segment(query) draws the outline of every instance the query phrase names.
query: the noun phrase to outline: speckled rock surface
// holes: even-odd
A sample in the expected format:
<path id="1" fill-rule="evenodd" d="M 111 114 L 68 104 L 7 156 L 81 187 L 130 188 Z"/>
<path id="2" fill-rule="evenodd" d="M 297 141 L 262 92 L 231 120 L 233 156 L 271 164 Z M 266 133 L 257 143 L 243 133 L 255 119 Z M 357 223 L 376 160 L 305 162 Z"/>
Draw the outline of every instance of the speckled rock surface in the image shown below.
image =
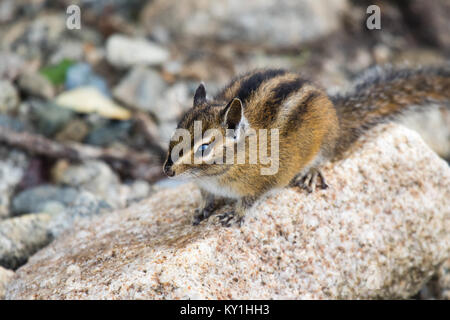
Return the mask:
<path id="1" fill-rule="evenodd" d="M 281 190 L 265 197 L 249 212 L 242 227 L 223 228 L 215 217 L 194 228 L 190 222 L 199 200 L 199 191 L 190 184 L 158 192 L 154 196 L 127 209 L 85 221 L 32 257 L 26 265 L 17 270 L 16 277 L 7 288 L 6 299 L 42 298 L 61 299 L 113 298 L 124 299 L 147 298 L 217 298 L 221 299 L 272 298 L 405 298 L 416 294 L 449 255 L 450 233 L 450 170 L 447 164 L 428 148 L 417 134 L 401 126 L 391 125 L 376 129 L 356 145 L 351 155 L 345 160 L 327 166 L 324 171 L 331 188 L 311 194 L 292 188 Z"/>

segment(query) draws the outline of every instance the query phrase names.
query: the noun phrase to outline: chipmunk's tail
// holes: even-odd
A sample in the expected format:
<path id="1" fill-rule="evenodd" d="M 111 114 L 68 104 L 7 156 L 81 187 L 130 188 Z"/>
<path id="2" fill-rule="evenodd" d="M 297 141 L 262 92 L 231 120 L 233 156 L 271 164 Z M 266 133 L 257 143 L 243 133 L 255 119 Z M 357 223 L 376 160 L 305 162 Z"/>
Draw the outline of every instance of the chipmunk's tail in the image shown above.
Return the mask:
<path id="1" fill-rule="evenodd" d="M 341 154 L 360 136 L 366 131 L 377 124 L 391 120 L 397 116 L 409 111 L 424 111 L 433 105 L 450 105 L 450 65 L 442 67 L 433 67 L 413 69 L 404 69 L 382 68 L 378 67 L 371 69 L 360 79 L 349 93 L 331 98 L 336 107 L 341 129 L 340 137 L 337 146 L 336 154 Z"/>

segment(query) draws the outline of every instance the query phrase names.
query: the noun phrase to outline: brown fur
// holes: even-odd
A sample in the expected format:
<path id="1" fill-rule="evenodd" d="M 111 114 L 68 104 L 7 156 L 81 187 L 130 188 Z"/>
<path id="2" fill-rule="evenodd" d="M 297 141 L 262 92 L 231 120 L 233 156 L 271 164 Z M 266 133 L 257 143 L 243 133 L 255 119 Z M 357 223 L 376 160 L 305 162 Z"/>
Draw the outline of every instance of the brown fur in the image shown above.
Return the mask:
<path id="1" fill-rule="evenodd" d="M 218 199 L 212 195 L 225 191 L 238 200 L 236 214 L 239 220 L 244 213 L 261 195 L 274 188 L 284 187 L 290 183 L 300 185 L 308 174 L 316 172 L 318 167 L 324 162 L 342 154 L 365 130 L 408 109 L 413 105 L 422 105 L 433 102 L 450 102 L 450 73 L 447 67 L 411 70 L 392 70 L 388 69 L 369 72 L 348 94 L 329 98 L 323 90 L 301 75 L 281 70 L 258 70 L 236 77 L 211 100 L 206 100 L 204 87 L 200 86 L 196 93 L 194 107 L 185 114 L 177 127 L 189 130 L 193 138 L 194 121 L 199 120 L 203 122 L 202 133 L 211 128 L 218 128 L 225 136 L 225 131 L 241 109 L 251 129 L 279 129 L 279 169 L 275 175 L 261 175 L 260 171 L 262 164 L 249 164 L 249 156 L 247 151 L 245 164 L 183 164 L 166 162 L 165 168 L 172 171 L 176 175 L 186 172 L 199 179 L 208 179 L 209 183 L 201 190 L 205 200 L 204 208 L 213 207 L 212 202 Z M 206 217 L 212 212 L 202 208 L 197 222 Z M 314 184 L 318 174 L 312 174 L 307 183 Z M 211 149 L 222 148 L 221 144 L 215 145 L 211 144 Z M 177 142 L 171 141 L 168 154 Z M 326 186 L 325 181 L 319 173 L 323 180 L 321 185 Z M 253 137 L 245 137 L 247 142 Z M 268 155 L 272 152 L 269 145 Z M 264 142 L 258 141 L 258 145 Z"/>

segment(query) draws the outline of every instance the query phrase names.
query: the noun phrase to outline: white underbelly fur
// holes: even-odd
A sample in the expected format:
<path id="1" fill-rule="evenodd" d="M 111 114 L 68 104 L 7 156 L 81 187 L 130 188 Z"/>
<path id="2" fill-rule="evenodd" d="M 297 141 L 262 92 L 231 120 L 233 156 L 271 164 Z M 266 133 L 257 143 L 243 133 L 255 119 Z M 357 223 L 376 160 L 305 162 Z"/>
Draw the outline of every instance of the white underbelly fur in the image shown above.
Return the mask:
<path id="1" fill-rule="evenodd" d="M 235 192 L 228 187 L 219 184 L 216 178 L 212 177 L 203 177 L 205 178 L 196 179 L 196 183 L 203 189 L 215 195 L 227 198 L 233 198 L 235 199 L 240 198 L 240 195 Z"/>

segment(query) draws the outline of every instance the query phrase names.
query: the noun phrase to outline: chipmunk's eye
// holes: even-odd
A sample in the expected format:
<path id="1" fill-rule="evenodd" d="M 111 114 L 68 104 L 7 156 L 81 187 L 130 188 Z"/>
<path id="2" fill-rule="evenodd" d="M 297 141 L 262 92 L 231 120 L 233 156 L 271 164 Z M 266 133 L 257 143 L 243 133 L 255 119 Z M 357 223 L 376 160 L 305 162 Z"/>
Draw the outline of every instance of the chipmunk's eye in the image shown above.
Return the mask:
<path id="1" fill-rule="evenodd" d="M 198 148 L 196 153 L 199 155 L 203 155 L 204 152 L 208 150 L 210 144 L 203 144 Z"/>
<path id="2" fill-rule="evenodd" d="M 199 149 L 201 151 L 206 151 L 208 149 L 209 145 L 210 144 L 204 144 L 200 146 Z"/>

